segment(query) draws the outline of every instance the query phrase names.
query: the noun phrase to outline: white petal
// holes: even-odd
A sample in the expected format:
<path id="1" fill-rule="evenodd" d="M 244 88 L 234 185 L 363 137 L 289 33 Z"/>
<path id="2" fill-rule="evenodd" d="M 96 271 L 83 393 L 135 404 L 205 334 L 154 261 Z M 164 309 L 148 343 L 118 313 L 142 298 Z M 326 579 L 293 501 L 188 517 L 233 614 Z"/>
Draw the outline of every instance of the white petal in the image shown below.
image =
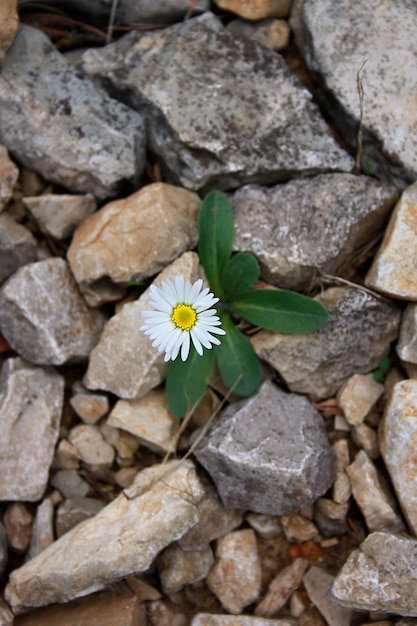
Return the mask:
<path id="1" fill-rule="evenodd" d="M 214 327 L 210 327 L 209 332 L 212 333 L 221 335 L 225 335 L 226 333 L 226 331 L 225 331 L 221 328 Z"/>
<path id="2" fill-rule="evenodd" d="M 198 339 L 205 348 L 209 348 L 211 347 L 208 333 L 195 325 L 191 332 L 191 334 L 194 341 L 194 336 L 198 338 Z"/>
<path id="3" fill-rule="evenodd" d="M 203 279 L 198 279 L 193 285 L 190 292 L 189 297 L 189 304 L 194 304 L 195 300 L 199 297 L 201 288 L 203 283 Z"/>
<path id="4" fill-rule="evenodd" d="M 191 336 L 193 344 L 197 352 L 200 356 L 203 354 L 203 347 L 199 337 L 198 337 L 197 333 L 194 328 L 191 332 Z M 210 343 L 209 346 L 205 345 L 206 348 L 210 347 Z"/>
<path id="5" fill-rule="evenodd" d="M 177 358 L 179 351 L 183 343 L 184 339 L 183 333 L 182 332 L 180 337 L 174 345 L 171 351 L 171 359 L 174 360 Z"/>
<path id="6" fill-rule="evenodd" d="M 174 283 L 171 280 L 167 279 L 161 283 L 162 292 L 161 296 L 168 302 L 171 307 L 175 307 L 178 302 Z"/>
<path id="7" fill-rule="evenodd" d="M 185 302 L 185 282 L 183 276 L 176 276 L 175 279 L 175 285 L 177 297 L 177 302 Z"/>
<path id="8" fill-rule="evenodd" d="M 183 338 L 183 341 L 181 351 L 181 358 L 184 362 L 187 358 L 189 353 L 190 345 L 190 333 L 186 332 Z"/>

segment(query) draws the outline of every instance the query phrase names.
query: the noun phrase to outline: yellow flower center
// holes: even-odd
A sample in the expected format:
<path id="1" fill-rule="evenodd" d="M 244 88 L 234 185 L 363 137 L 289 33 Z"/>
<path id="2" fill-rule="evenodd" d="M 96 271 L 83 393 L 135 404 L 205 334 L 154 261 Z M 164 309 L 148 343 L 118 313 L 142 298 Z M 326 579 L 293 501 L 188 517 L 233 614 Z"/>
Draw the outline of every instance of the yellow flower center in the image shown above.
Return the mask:
<path id="1" fill-rule="evenodd" d="M 171 317 L 171 319 L 176 326 L 182 330 L 186 331 L 190 331 L 195 324 L 197 319 L 197 314 L 192 306 L 179 303 L 173 310 Z"/>

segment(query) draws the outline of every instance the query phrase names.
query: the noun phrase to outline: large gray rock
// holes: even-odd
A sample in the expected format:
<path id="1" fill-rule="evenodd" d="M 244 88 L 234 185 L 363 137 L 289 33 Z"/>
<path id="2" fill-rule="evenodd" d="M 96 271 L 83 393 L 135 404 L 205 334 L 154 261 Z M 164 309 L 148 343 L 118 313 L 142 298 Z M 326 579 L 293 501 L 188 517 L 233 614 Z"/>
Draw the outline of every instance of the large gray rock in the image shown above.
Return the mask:
<path id="1" fill-rule="evenodd" d="M 5 593 L 15 615 L 37 606 L 66 601 L 97 591 L 129 575 L 146 571 L 161 550 L 181 537 L 199 518 L 198 503 L 204 494 L 191 461 L 174 461 L 163 465 L 156 465 L 140 472 L 132 485 L 95 516 L 82 522 L 69 531 L 29 562 L 12 572 Z"/>
<path id="2" fill-rule="evenodd" d="M 22 25 L 2 66 L 0 76 L 0 140 L 21 163 L 38 172 L 46 179 L 64 186 L 72 191 L 83 193 L 90 192 L 99 198 L 114 196 L 123 188 L 136 182 L 141 174 L 144 166 L 145 137 L 143 120 L 141 115 L 109 97 L 106 93 L 98 89 L 87 79 L 81 79 L 78 73 L 64 58 L 40 30 Z"/>
<path id="3" fill-rule="evenodd" d="M 252 185 L 242 187 L 230 198 L 234 209 L 236 234 L 234 245 L 237 250 L 250 252 L 256 255 L 261 265 L 263 279 L 282 288 L 302 291 L 309 288 L 321 274 L 338 274 L 343 268 L 350 267 L 361 247 L 375 238 L 383 229 L 389 212 L 399 195 L 395 188 L 365 176 L 355 176 L 351 174 L 328 174 L 294 181 L 268 188 Z"/>
<path id="4" fill-rule="evenodd" d="M 29 230 L 17 222 L 7 213 L 0 214 L 0 284 L 21 267 L 26 264 L 35 261 L 37 257 L 37 243 L 35 238 Z"/>
<path id="5" fill-rule="evenodd" d="M 381 298 L 377 298 L 360 288 L 344 287 L 331 287 L 317 298 L 329 309 L 330 317 L 326 325 L 313 332 L 296 335 L 288 335 L 266 331 L 261 331 L 252 337 L 252 344 L 258 356 L 266 361 L 278 371 L 292 391 L 307 394 L 314 399 L 331 398 L 346 380 L 355 373 L 368 373 L 377 368 L 381 358 L 387 354 L 391 343 L 397 336 L 400 318 L 400 309 L 393 304 Z"/>
<path id="6" fill-rule="evenodd" d="M 55 444 L 58 438 L 64 391 L 64 379 L 52 368 L 41 368 L 32 366 L 19 358 L 7 360 L 3 366 L 0 378 L 0 493 L 0 500 L 35 501 L 42 497 L 47 484 L 50 466 L 53 460 Z"/>
<path id="7" fill-rule="evenodd" d="M 98 340 L 104 324 L 104 317 L 100 312 L 89 310 L 78 290 L 77 286 L 66 262 L 57 256 L 46 260 L 26 265 L 7 280 L 0 291 L 0 326 L 5 337 L 11 346 L 24 358 L 33 363 L 41 365 L 60 365 L 69 361 L 78 361 L 86 358 Z"/>
<path id="8" fill-rule="evenodd" d="M 417 172 L 417 138 L 415 130 L 415 84 L 417 80 L 417 42 L 415 36 L 417 28 L 417 14 L 413 0 L 399 0 L 393 4 L 390 0 L 339 0 L 296 0 L 293 6 L 291 24 L 296 36 L 296 42 L 301 49 L 311 72 L 316 75 L 321 89 L 317 91 L 329 115 L 334 119 L 342 136 L 356 151 L 360 108 L 357 83 L 358 73 L 365 61 L 361 74 L 364 94 L 363 105 L 363 154 L 362 163 L 364 170 L 402 187 L 415 180 Z"/>
<path id="9" fill-rule="evenodd" d="M 204 466 L 214 481 L 224 505 L 267 514 L 278 515 L 293 513 L 312 503 L 331 486 L 335 473 L 335 454 L 328 444 L 321 416 L 304 397 L 283 392 L 267 380 L 250 400 L 244 400 L 230 406 L 198 445 L 194 453 L 199 462 Z"/>
<path id="10" fill-rule="evenodd" d="M 341 604 L 358 610 L 373 611 L 398 614 L 404 616 L 417 616 L 417 541 L 406 536 L 381 532 L 375 532 L 367 537 L 358 550 L 354 550 L 337 576 L 331 590 L 332 596 Z"/>
<path id="11" fill-rule="evenodd" d="M 202 16 L 159 32 L 133 33 L 102 49 L 90 50 L 84 54 L 84 69 L 111 87 L 112 94 L 124 99 L 135 109 L 147 112 L 150 147 L 161 159 L 169 179 L 191 189 L 213 186 L 224 189 L 237 187 L 244 183 L 272 183 L 298 176 L 333 171 L 351 171 L 354 162 L 336 143 L 307 90 L 303 88 L 280 56 L 245 37 L 234 38 L 210 12 Z"/>

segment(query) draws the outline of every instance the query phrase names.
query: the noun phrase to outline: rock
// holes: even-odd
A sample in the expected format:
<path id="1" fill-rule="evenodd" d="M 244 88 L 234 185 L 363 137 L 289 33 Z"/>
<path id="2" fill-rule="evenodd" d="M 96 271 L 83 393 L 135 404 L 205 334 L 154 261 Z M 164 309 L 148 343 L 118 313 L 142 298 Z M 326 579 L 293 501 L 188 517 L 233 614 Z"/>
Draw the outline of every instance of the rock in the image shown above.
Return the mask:
<path id="1" fill-rule="evenodd" d="M 79 453 L 82 461 L 88 464 L 102 464 L 111 465 L 115 457 L 115 450 L 104 438 L 97 426 L 84 424 L 73 427 L 68 436 L 69 441 L 75 446 Z"/>
<path id="2" fill-rule="evenodd" d="M 8 546 L 7 535 L 6 530 L 2 522 L 0 520 L 0 574 L 3 574 L 6 568 L 8 559 Z"/>
<path id="3" fill-rule="evenodd" d="M 346 469 L 350 462 L 350 457 L 348 443 L 347 439 L 340 439 L 333 444 L 333 449 L 337 455 L 336 466 L 336 476 L 332 488 L 332 498 L 335 503 L 344 504 L 348 502 L 351 495 L 351 485 L 349 477 L 346 472 Z"/>
<path id="4" fill-rule="evenodd" d="M 357 550 L 353 551 L 337 576 L 331 589 L 331 594 L 340 604 L 357 610 L 378 611 L 397 614 L 403 616 L 417 616 L 417 587 L 416 583 L 417 559 L 417 541 L 408 537 L 384 532 L 374 532 L 365 539 Z"/>
<path id="5" fill-rule="evenodd" d="M 229 11 L 249 20 L 258 20 L 269 17 L 286 17 L 289 13 L 291 5 L 291 0 L 215 0 L 215 4 L 220 8 Z"/>
<path id="6" fill-rule="evenodd" d="M 321 416 L 304 397 L 283 392 L 267 380 L 250 399 L 230 405 L 195 449 L 194 454 L 209 473 L 216 484 L 219 494 L 225 506 L 250 510 L 255 512 L 279 515 L 293 513 L 312 503 L 331 486 L 334 476 L 335 456 L 327 441 Z"/>
<path id="7" fill-rule="evenodd" d="M 279 517 L 264 514 L 248 513 L 245 517 L 246 522 L 254 529 L 259 536 L 265 539 L 270 539 L 275 538 L 282 534 L 283 530 Z"/>
<path id="8" fill-rule="evenodd" d="M 379 431 L 379 437 L 381 453 L 388 471 L 403 513 L 413 535 L 417 535 L 417 499 L 415 487 L 417 479 L 415 475 L 415 440 L 417 428 L 417 379 L 400 381 L 395 385 L 387 403 Z"/>
<path id="9" fill-rule="evenodd" d="M 31 608 L 58 602 L 65 602 L 101 589 L 129 575 L 146 571 L 157 554 L 168 545 L 179 538 L 198 521 L 198 503 L 203 494 L 192 463 L 188 461 L 175 461 L 162 465 L 155 465 L 140 472 L 132 486 L 123 492 L 94 517 L 86 520 L 69 531 L 36 557 L 12 573 L 5 591 L 5 596 L 16 615 Z M 80 562 L 80 553 L 85 556 Z"/>
<path id="10" fill-rule="evenodd" d="M 121 190 L 136 183 L 144 167 L 145 136 L 143 119 L 140 114 L 117 102 L 86 79 L 80 78 L 77 70 L 70 65 L 40 30 L 21 25 L 1 69 L 0 80 L 0 140 L 17 160 L 29 168 L 38 171 L 45 179 L 63 186 L 75 193 L 91 193 L 101 200 L 115 195 Z"/>
<path id="11" fill-rule="evenodd" d="M 253 23 L 238 19 L 233 20 L 228 24 L 227 29 L 235 36 L 241 35 L 246 36 L 271 49 L 277 51 L 284 49 L 289 44 L 290 31 L 288 23 L 286 20 L 270 18 Z"/>
<path id="12" fill-rule="evenodd" d="M 295 621 L 291 619 L 273 619 L 273 620 L 244 615 L 233 616 L 229 615 L 203 613 L 199 613 L 192 617 L 191 626 L 297 626 Z"/>
<path id="13" fill-rule="evenodd" d="M 315 502 L 314 511 L 314 518 L 319 528 L 322 535 L 326 537 L 332 537 L 345 534 L 347 531 L 347 526 L 346 519 L 349 507 L 349 503 L 337 503 L 327 498 L 320 498 Z"/>
<path id="14" fill-rule="evenodd" d="M 197 238 L 197 213 L 200 203 L 199 196 L 186 190 L 163 183 L 153 183 L 124 199 L 111 202 L 82 222 L 75 233 L 68 251 L 68 260 L 74 275 L 89 305 L 95 306 L 103 302 L 100 284 L 104 280 L 110 280 L 117 284 L 123 284 L 132 279 L 139 280 L 155 275 L 184 252 L 196 246 Z M 98 282 L 100 292 L 95 293 L 94 286 Z"/>
<path id="15" fill-rule="evenodd" d="M 385 531 L 400 532 L 405 531 L 401 518 L 392 505 L 392 497 L 389 498 L 378 474 L 377 468 L 372 462 L 364 451 L 359 451 L 356 456 L 354 462 L 346 468 L 351 482 L 353 496 L 364 517 L 369 530 L 372 531 L 378 530 Z"/>
<path id="16" fill-rule="evenodd" d="M 70 398 L 70 404 L 78 416 L 87 424 L 93 424 L 97 422 L 105 415 L 109 412 L 110 406 L 108 396 L 103 394 L 95 394 L 81 389 Z"/>
<path id="17" fill-rule="evenodd" d="M 32 532 L 28 555 L 28 559 L 34 558 L 41 552 L 54 542 L 54 537 L 53 521 L 54 513 L 54 508 L 52 500 L 49 498 L 45 498 L 37 508 L 32 528 Z"/>
<path id="18" fill-rule="evenodd" d="M 7 52 L 11 45 L 15 36 L 17 29 L 19 20 L 17 10 L 17 0 L 5 0 L 0 7 L 0 63 L 3 62 Z"/>
<path id="19" fill-rule="evenodd" d="M 21 267 L 36 260 L 37 258 L 37 243 L 35 238 L 29 230 L 17 222 L 6 213 L 0 214 L 0 284 L 15 272 Z"/>
<path id="20" fill-rule="evenodd" d="M 116 11 L 117 22 L 129 25 L 136 23 L 154 23 L 165 24 L 168 22 L 173 22 L 180 21 L 191 14 L 203 12 L 210 9 L 210 0 L 197 0 L 191 4 L 189 0 L 152 0 L 152 3 L 147 0 L 119 0 Z M 80 2 L 84 5 L 83 0 Z"/>
<path id="21" fill-rule="evenodd" d="M 271 582 L 265 595 L 257 605 L 255 609 L 255 615 L 263 617 L 274 617 L 283 607 L 289 599 L 292 593 L 300 586 L 304 574 L 308 566 L 308 561 L 303 558 L 297 558 L 289 565 L 279 572 L 277 576 Z"/>
<path id="22" fill-rule="evenodd" d="M 7 535 L 8 544 L 13 551 L 20 553 L 24 553 L 27 549 L 29 545 L 31 537 L 33 516 L 32 515 L 24 504 L 20 502 L 15 502 L 8 505 L 4 514 L 3 522 Z"/>
<path id="23" fill-rule="evenodd" d="M 99 427 L 101 433 L 106 441 L 116 450 L 117 456 L 117 463 L 119 466 L 132 465 L 135 461 L 135 455 L 140 446 L 138 438 L 128 432 L 112 427 L 105 423 L 101 423 Z"/>
<path id="24" fill-rule="evenodd" d="M 353 426 L 361 424 L 367 415 L 384 392 L 384 386 L 376 381 L 372 374 L 365 375 L 355 374 L 346 381 L 339 390 L 337 394 L 337 405 L 341 408 L 348 423 Z"/>
<path id="25" fill-rule="evenodd" d="M 141 312 L 150 308 L 149 291 L 147 289 L 137 301 L 126 304 L 121 311 L 112 317 L 107 323 L 96 347 L 91 351 L 88 369 L 83 382 L 87 388 L 104 390 L 112 392 L 120 398 L 131 399 L 143 396 L 153 388 L 158 386 L 164 380 L 167 367 L 163 354 L 158 352 L 144 333 L 139 330 L 142 320 Z M 168 278 L 172 280 L 179 274 L 192 283 L 199 278 L 199 260 L 196 253 L 188 252 L 183 255 L 158 275 L 153 284 L 159 288 L 162 281 Z"/>
<path id="26" fill-rule="evenodd" d="M 363 423 L 353 427 L 351 431 L 352 439 L 356 446 L 363 449 L 371 459 L 377 459 L 380 455 L 378 439 L 377 433 L 374 429 Z"/>
<path id="27" fill-rule="evenodd" d="M 54 194 L 45 194 L 40 196 L 23 198 L 24 203 L 36 220 L 42 230 L 53 237 L 59 240 L 68 238 L 73 232 L 80 222 L 96 210 L 97 205 L 93 195 L 89 194 L 84 195 Z"/>
<path id="28" fill-rule="evenodd" d="M 258 185 L 246 185 L 234 193 L 231 200 L 235 216 L 236 234 L 234 245 L 236 250 L 252 252 L 260 261 L 263 279 L 281 288 L 302 291 L 310 288 L 320 274 L 338 274 L 346 267 L 350 268 L 361 249 L 381 232 L 398 195 L 395 188 L 365 176 L 357 176 L 350 174 L 324 174 L 270 187 L 262 187 Z"/>
<path id="29" fill-rule="evenodd" d="M 206 580 L 208 587 L 217 597 L 225 609 L 230 613 L 239 615 L 244 607 L 252 603 L 258 598 L 261 587 L 261 566 L 257 549 L 256 538 L 254 531 L 250 529 L 235 531 L 217 540 L 216 561 L 209 573 Z"/>
<path id="30" fill-rule="evenodd" d="M 396 348 L 398 356 L 404 361 L 413 363 L 417 363 L 417 303 L 409 303 L 402 314 L 400 332 Z"/>
<path id="31" fill-rule="evenodd" d="M 382 357 L 388 353 L 392 341 L 396 338 L 401 310 L 390 302 L 373 296 L 359 288 L 345 287 L 334 287 L 326 290 L 322 295 L 317 297 L 329 310 L 330 318 L 326 325 L 316 331 L 298 335 L 287 335 L 265 331 L 258 332 L 252 339 L 252 344 L 258 356 L 278 371 L 291 391 L 307 394 L 315 400 L 332 397 L 347 378 L 356 373 L 368 373 L 377 367 Z"/>
<path id="32" fill-rule="evenodd" d="M 9 158 L 7 150 L 4 146 L 0 145 L 0 214 L 11 198 L 14 186 L 17 180 L 19 173 L 19 171 L 15 164 Z M 1 31 L 0 33 L 0 62 L 1 60 Z M 0 16 L 0 25 L 2 22 Z"/>
<path id="33" fill-rule="evenodd" d="M 158 570 L 161 583 L 163 589 L 166 594 L 180 590 L 186 585 L 193 584 L 205 579 L 210 569 L 214 562 L 214 558 L 212 550 L 208 545 L 205 550 L 185 551 L 177 544 L 173 544 L 165 549 L 157 559 Z"/>
<path id="34" fill-rule="evenodd" d="M 26 265 L 16 272 L 3 286 L 0 291 L 0 323 L 2 332 L 9 343 L 25 360 L 41 365 L 59 365 L 71 361 L 84 360 L 97 342 L 104 324 L 103 314 L 88 309 L 78 290 L 67 264 L 63 259 L 56 257 Z"/>
<path id="35" fill-rule="evenodd" d="M 48 479 L 49 469 L 53 459 L 55 445 L 58 439 L 60 418 L 63 404 L 64 380 L 54 369 L 35 367 L 18 358 L 6 360 L 3 366 L 0 377 L 0 472 L 2 478 L 0 485 L 0 500 L 36 501 L 42 498 Z"/>
<path id="36" fill-rule="evenodd" d="M 353 151 L 357 151 L 360 108 L 357 84 L 359 72 L 363 88 L 363 147 L 362 162 L 363 170 L 375 177 L 391 181 L 398 187 L 403 187 L 415 180 L 417 171 L 417 143 L 414 128 L 414 92 L 413 85 L 417 76 L 414 60 L 417 53 L 417 45 L 413 36 L 417 26 L 417 17 L 413 4 L 403 0 L 394 6 L 389 0 L 374 5 L 376 10 L 370 9 L 368 2 L 354 3 L 347 0 L 335 3 L 331 0 L 297 0 L 293 5 L 291 24 L 297 45 L 301 50 L 319 88 L 321 104 Z"/>
<path id="37" fill-rule="evenodd" d="M 83 480 L 75 469 L 63 469 L 54 473 L 49 483 L 55 488 L 58 489 L 65 498 L 78 497 L 83 497 L 90 493 L 90 488 L 87 482 Z"/>
<path id="38" fill-rule="evenodd" d="M 414 270 L 415 266 L 415 241 L 417 234 L 416 216 L 417 212 L 417 183 L 414 183 L 403 192 L 392 215 L 379 250 L 365 279 L 365 284 L 394 298 L 400 298 L 408 300 L 417 300 L 417 281 Z"/>
<path id="39" fill-rule="evenodd" d="M 315 605 L 326 620 L 327 626 L 350 626 L 352 615 L 351 609 L 340 606 L 334 599 L 328 597 L 328 592 L 334 581 L 334 577 L 321 568 L 316 566 L 311 566 L 303 578 L 303 583 L 311 601 Z"/>
<path id="40" fill-rule="evenodd" d="M 179 540 L 179 545 L 185 550 L 203 550 L 213 541 L 221 537 L 229 534 L 236 528 L 240 526 L 243 520 L 242 512 L 222 505 L 218 497 L 216 489 L 210 481 L 203 475 L 201 481 L 204 492 L 204 496 L 199 505 L 199 509 L 200 515 L 198 523 L 188 530 Z"/>
<path id="41" fill-rule="evenodd" d="M 119 626 L 146 626 L 146 609 L 134 594 L 126 593 L 116 593 L 112 591 L 105 591 L 79 599 L 64 605 L 53 605 L 33 611 L 16 619 L 16 626 L 50 626 L 57 623 L 61 626 L 86 626 L 112 624 Z"/>
<path id="42" fill-rule="evenodd" d="M 102 500 L 74 495 L 72 497 L 68 497 L 58 507 L 56 518 L 56 534 L 58 538 L 60 537 L 80 523 L 85 520 L 93 517 L 97 514 L 104 508 L 105 504 Z"/>
<path id="43" fill-rule="evenodd" d="M 309 175 L 332 171 L 351 171 L 354 161 L 335 142 L 306 89 L 302 87 L 279 55 L 246 37 L 233 37 L 213 14 L 209 12 L 160 32 L 131 33 L 108 47 L 84 52 L 84 70 L 96 78 L 101 78 L 106 86 L 135 109 L 147 112 L 150 149 L 162 162 L 167 180 L 194 190 L 203 188 L 232 189 L 251 182 L 269 184 L 302 175 Z"/>
<path id="44" fill-rule="evenodd" d="M 61 469 L 66 470 L 75 469 L 79 467 L 80 462 L 80 458 L 81 458 L 77 449 L 65 439 L 61 439 L 58 444 L 55 453 L 53 464 L 53 469 Z"/>
<path id="45" fill-rule="evenodd" d="M 175 450 L 176 436 L 181 422 L 169 412 L 166 396 L 162 388 L 149 391 L 144 397 L 136 400 L 118 400 L 107 421 L 107 425 L 123 429 L 135 435 L 139 440 L 141 444 L 159 454 L 165 455 L 168 451 L 172 452 Z"/>
<path id="46" fill-rule="evenodd" d="M 318 534 L 318 529 L 312 521 L 300 514 L 294 514 L 290 515 L 284 515 L 280 517 L 280 522 L 286 538 L 289 543 L 302 543 L 317 538 Z"/>

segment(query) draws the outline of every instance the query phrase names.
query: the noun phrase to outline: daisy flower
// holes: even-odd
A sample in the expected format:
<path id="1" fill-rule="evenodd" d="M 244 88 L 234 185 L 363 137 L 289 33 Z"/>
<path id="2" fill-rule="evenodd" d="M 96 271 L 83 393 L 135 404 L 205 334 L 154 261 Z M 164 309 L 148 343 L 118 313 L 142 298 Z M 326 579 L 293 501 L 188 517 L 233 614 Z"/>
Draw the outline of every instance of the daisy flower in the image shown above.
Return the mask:
<path id="1" fill-rule="evenodd" d="M 209 292 L 208 288 L 201 290 L 203 280 L 198 280 L 192 285 L 181 276 L 176 276 L 175 281 L 167 280 L 163 281 L 160 288 L 150 285 L 151 304 L 155 310 L 141 312 L 146 321 L 141 328 L 153 341 L 153 346 L 158 348 L 160 352 L 165 351 L 165 361 L 175 360 L 181 350 L 181 358 L 184 362 L 188 358 L 191 340 L 198 354 L 203 355 L 203 348 L 211 349 L 212 345 L 220 345 L 219 339 L 211 334 L 224 335 L 225 331 L 219 327 L 221 323 L 215 309 L 211 308 L 219 299 Z"/>

